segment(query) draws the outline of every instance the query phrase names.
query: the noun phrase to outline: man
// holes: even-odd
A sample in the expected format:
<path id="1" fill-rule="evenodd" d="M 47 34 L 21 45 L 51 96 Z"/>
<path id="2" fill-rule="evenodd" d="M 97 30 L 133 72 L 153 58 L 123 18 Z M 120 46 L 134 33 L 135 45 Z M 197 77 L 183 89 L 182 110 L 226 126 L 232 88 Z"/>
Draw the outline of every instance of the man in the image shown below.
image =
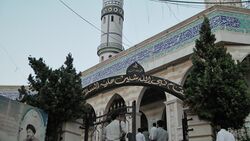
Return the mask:
<path id="1" fill-rule="evenodd" d="M 125 138 L 126 132 L 126 125 L 124 121 L 123 122 L 124 117 L 123 116 L 125 115 L 114 113 L 111 118 L 112 118 L 112 122 L 105 127 L 104 130 L 104 137 L 105 141 L 120 141 L 124 136 Z"/>
<path id="2" fill-rule="evenodd" d="M 138 128 L 138 133 L 136 135 L 136 141 L 145 141 L 145 137 L 142 133 L 142 129 L 140 128 Z"/>
<path id="3" fill-rule="evenodd" d="M 146 127 L 142 129 L 142 134 L 144 135 L 145 139 L 145 141 L 150 141 L 149 136 L 148 127 L 147 129 Z"/>
<path id="4" fill-rule="evenodd" d="M 160 141 L 168 141 L 168 134 L 166 130 L 164 129 L 163 128 L 164 122 L 162 120 L 158 120 L 157 123 L 158 129 L 157 127 L 155 139 L 154 137 L 153 140 Z"/>
<path id="5" fill-rule="evenodd" d="M 39 139 L 38 139 L 34 136 L 36 132 L 35 127 L 33 125 L 29 124 L 26 126 L 27 135 L 26 139 L 23 140 L 26 141 L 39 141 Z"/>
<path id="6" fill-rule="evenodd" d="M 218 126 L 216 127 L 220 130 L 217 135 L 216 140 L 217 141 L 235 141 L 235 139 L 232 133 L 231 133 L 224 129 L 227 129 L 222 125 L 223 126 Z"/>
<path id="7" fill-rule="evenodd" d="M 155 135 L 156 137 L 156 132 L 157 128 L 156 127 L 156 123 L 153 123 L 153 127 L 150 129 L 150 133 L 149 138 L 151 141 L 155 141 L 152 139 L 156 138 Z"/>

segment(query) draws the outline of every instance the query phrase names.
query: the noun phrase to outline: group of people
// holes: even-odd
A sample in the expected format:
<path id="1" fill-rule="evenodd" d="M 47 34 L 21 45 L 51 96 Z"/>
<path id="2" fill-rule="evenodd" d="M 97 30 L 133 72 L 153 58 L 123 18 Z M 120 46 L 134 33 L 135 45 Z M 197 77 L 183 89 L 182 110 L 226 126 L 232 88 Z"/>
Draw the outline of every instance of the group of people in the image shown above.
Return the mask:
<path id="1" fill-rule="evenodd" d="M 125 116 L 122 114 L 114 114 L 111 116 L 112 120 L 104 129 L 103 134 L 103 141 L 125 141 L 126 134 L 129 141 L 132 140 L 133 137 L 132 133 L 128 133 L 128 135 L 126 129 Z M 158 120 L 157 123 L 153 123 L 153 127 L 151 128 L 149 132 L 148 132 L 147 128 L 141 129 L 143 128 L 138 128 L 138 132 L 136 135 L 136 141 L 168 141 L 168 132 L 163 128 L 164 124 L 164 121 L 160 120 Z M 233 135 L 222 127 L 223 128 L 219 128 L 219 131 L 216 138 L 216 141 L 235 141 L 235 139 Z M 31 129 L 34 133 L 35 132 L 33 128 L 30 127 L 32 126 L 27 126 L 27 131 Z"/>
<path id="2" fill-rule="evenodd" d="M 145 129 L 147 130 L 144 130 L 140 128 L 138 128 L 138 133 L 136 135 L 136 141 L 168 141 L 168 132 L 163 128 L 164 124 L 164 121 L 160 120 L 157 121 L 157 127 L 155 122 L 154 124 L 153 122 L 153 127 L 151 128 L 149 134 L 146 127 Z"/>
<path id="3" fill-rule="evenodd" d="M 134 141 L 132 133 L 127 133 L 126 127 L 125 118 L 124 114 L 116 113 L 111 116 L 112 121 L 104 128 L 102 136 L 103 141 L 125 141 L 125 137 L 127 137 L 129 141 L 132 140 Z M 138 132 L 136 135 L 136 141 L 168 141 L 168 134 L 166 130 L 164 128 L 163 130 L 164 123 L 162 120 L 158 120 L 160 121 L 157 121 L 157 127 L 155 122 L 154 124 L 153 122 L 153 126 L 150 130 L 150 132 L 147 131 L 147 129 L 145 130 L 138 128 Z"/>

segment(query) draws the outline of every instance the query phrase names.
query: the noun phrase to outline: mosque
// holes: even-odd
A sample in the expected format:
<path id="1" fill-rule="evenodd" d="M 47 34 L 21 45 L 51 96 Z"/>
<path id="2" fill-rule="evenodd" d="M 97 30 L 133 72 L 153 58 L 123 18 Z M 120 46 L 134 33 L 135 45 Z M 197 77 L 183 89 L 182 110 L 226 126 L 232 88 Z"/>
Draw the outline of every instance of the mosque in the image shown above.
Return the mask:
<path id="1" fill-rule="evenodd" d="M 222 42 L 234 59 L 241 62 L 246 61 L 250 62 L 250 9 L 242 8 L 241 0 L 204 0 L 206 9 L 203 11 L 170 28 L 163 31 L 154 36 L 147 39 L 125 50 L 122 44 L 122 35 L 124 17 L 123 0 L 103 0 L 103 7 L 101 11 L 101 40 L 100 44 L 97 48 L 97 53 L 99 60 L 98 64 L 82 72 L 82 85 L 85 89 L 94 84 L 96 89 L 98 82 L 105 79 L 109 80 L 105 85 L 113 83 L 113 79 L 108 79 L 118 76 L 127 76 L 128 70 L 133 64 L 140 68 L 145 75 L 151 76 L 147 78 L 151 78 L 156 77 L 160 80 L 156 82 L 152 86 L 131 84 L 120 87 L 113 87 L 109 89 L 104 89 L 93 94 L 88 93 L 86 102 L 91 110 L 92 123 L 89 128 L 80 128 L 83 124 L 81 120 L 66 123 L 63 127 L 62 141 L 82 141 L 86 140 L 93 141 L 102 141 L 102 133 L 104 124 L 98 124 L 104 120 L 103 116 L 122 106 L 133 107 L 135 100 L 135 113 L 133 118 L 130 114 L 126 115 L 127 132 L 132 132 L 133 128 L 151 128 L 153 123 L 160 119 L 166 122 L 165 129 L 167 129 L 169 136 L 169 141 L 183 141 L 183 130 L 182 120 L 184 116 L 184 112 L 189 110 L 183 106 L 183 102 L 181 97 L 183 93 L 175 89 L 167 91 L 153 86 L 161 82 L 166 81 L 173 86 L 183 86 L 192 66 L 191 57 L 195 45 L 195 41 L 199 36 L 199 30 L 205 14 L 209 18 L 212 31 L 216 37 L 216 42 Z M 207 121 L 200 120 L 196 115 L 188 112 L 188 118 L 193 118 L 188 122 L 189 128 L 194 129 L 188 133 L 189 141 L 212 141 L 214 136 L 213 131 L 210 125 Z M 250 116 L 246 120 L 246 128 L 250 131 Z M 250 71 L 245 77 L 250 86 Z M 9 93 L 13 93 L 12 88 L 3 88 Z M 144 83 L 149 82 L 153 84 L 153 80 L 143 79 Z M 129 113 L 132 109 L 127 109 Z M 91 90 L 87 91 L 84 91 L 85 94 Z"/>
<path id="2" fill-rule="evenodd" d="M 250 61 L 250 10 L 241 7 L 241 0 L 204 0 L 207 4 L 205 10 L 170 28 L 165 30 L 150 38 L 146 39 L 142 42 L 124 51 L 122 43 L 122 33 L 124 17 L 123 0 L 103 0 L 103 7 L 101 11 L 101 42 L 97 49 L 97 53 L 99 57 L 100 63 L 82 72 L 82 84 L 84 88 L 93 83 L 103 79 L 125 74 L 128 67 L 135 62 L 141 65 L 147 75 L 154 76 L 168 80 L 182 86 L 184 85 L 186 77 L 189 73 L 192 64 L 190 57 L 193 52 L 195 41 L 199 36 L 199 28 L 203 20 L 204 14 L 209 18 L 212 31 L 216 36 L 216 42 L 223 42 L 228 51 L 236 61 Z M 92 110 L 95 118 L 106 114 L 120 105 L 131 106 L 133 101 L 136 101 L 136 128 L 143 127 L 151 128 L 153 123 L 160 119 L 164 120 L 166 124 L 165 127 L 169 134 L 169 141 L 183 141 L 182 125 L 183 111 L 185 111 L 182 100 L 171 93 L 162 90 L 154 87 L 131 85 L 100 91 L 93 95 L 88 96 L 86 102 Z M 88 140 L 95 141 L 101 141 L 103 125 L 99 124 L 89 128 L 89 132 L 84 132 L 85 129 L 79 129 L 80 122 L 70 122 L 64 125 L 62 140 L 84 140 L 88 133 Z M 193 119 L 187 123 L 194 130 L 189 132 L 189 141 L 212 141 L 213 137 L 213 132 L 211 127 L 208 122 L 200 120 L 197 116 L 190 113 L 188 117 Z M 131 116 L 127 115 L 127 131 L 132 132 L 132 123 Z M 250 86 L 250 73 L 245 77 Z M 222 5 L 211 5 L 216 2 L 225 4 Z M 246 119 L 246 126 L 249 126 L 249 119 Z"/>

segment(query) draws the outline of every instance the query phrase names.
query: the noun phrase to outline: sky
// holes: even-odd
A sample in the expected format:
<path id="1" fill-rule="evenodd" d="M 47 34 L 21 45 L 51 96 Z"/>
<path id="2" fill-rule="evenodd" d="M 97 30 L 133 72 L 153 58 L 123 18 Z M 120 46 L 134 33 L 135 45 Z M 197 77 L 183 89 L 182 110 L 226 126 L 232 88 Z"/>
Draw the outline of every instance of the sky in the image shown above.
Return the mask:
<path id="1" fill-rule="evenodd" d="M 74 59 L 74 66 L 78 72 L 83 71 L 99 63 L 99 59 L 97 55 L 97 48 L 100 43 L 101 32 L 86 22 L 66 7 L 58 0 L 0 0 L 0 85 L 28 85 L 27 76 L 34 72 L 29 65 L 28 57 L 43 58 L 46 64 L 52 68 L 56 69 L 63 65 L 68 53 L 71 53 Z M 167 29 L 184 20 L 204 10 L 204 5 L 195 6 L 181 5 L 157 2 L 152 0 L 124 0 L 124 10 L 125 16 L 123 26 L 123 39 L 125 50 L 160 32 Z M 97 27 L 101 28 L 101 19 L 102 0 L 62 0 L 65 3 L 81 16 Z"/>

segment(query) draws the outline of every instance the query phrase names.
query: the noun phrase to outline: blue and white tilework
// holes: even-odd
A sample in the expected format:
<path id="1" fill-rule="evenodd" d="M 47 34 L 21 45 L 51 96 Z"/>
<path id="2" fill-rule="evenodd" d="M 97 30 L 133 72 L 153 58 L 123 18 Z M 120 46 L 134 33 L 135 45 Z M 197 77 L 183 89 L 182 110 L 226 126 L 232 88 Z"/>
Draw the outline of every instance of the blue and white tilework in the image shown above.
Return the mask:
<path id="1" fill-rule="evenodd" d="M 166 33 L 166 35 L 158 39 L 152 43 L 147 44 L 145 47 L 141 47 L 137 49 L 136 48 L 130 52 L 125 56 L 121 57 L 105 66 L 105 67 L 94 70 L 90 73 L 82 76 L 82 83 L 83 87 L 84 87 L 92 83 L 105 78 L 118 75 L 125 74 L 127 67 L 135 61 L 139 62 L 142 66 L 147 63 L 153 60 L 159 59 L 164 56 L 171 52 L 176 51 L 176 50 L 184 47 L 189 44 L 194 42 L 199 36 L 199 31 L 203 18 L 200 18 L 189 24 L 172 33 Z M 228 12 L 222 11 L 214 11 L 208 15 L 212 32 L 215 32 L 219 30 L 224 30 L 232 32 L 239 32 L 245 34 L 250 34 L 250 15 L 239 13 Z M 147 71 L 149 70 L 144 70 Z"/>

